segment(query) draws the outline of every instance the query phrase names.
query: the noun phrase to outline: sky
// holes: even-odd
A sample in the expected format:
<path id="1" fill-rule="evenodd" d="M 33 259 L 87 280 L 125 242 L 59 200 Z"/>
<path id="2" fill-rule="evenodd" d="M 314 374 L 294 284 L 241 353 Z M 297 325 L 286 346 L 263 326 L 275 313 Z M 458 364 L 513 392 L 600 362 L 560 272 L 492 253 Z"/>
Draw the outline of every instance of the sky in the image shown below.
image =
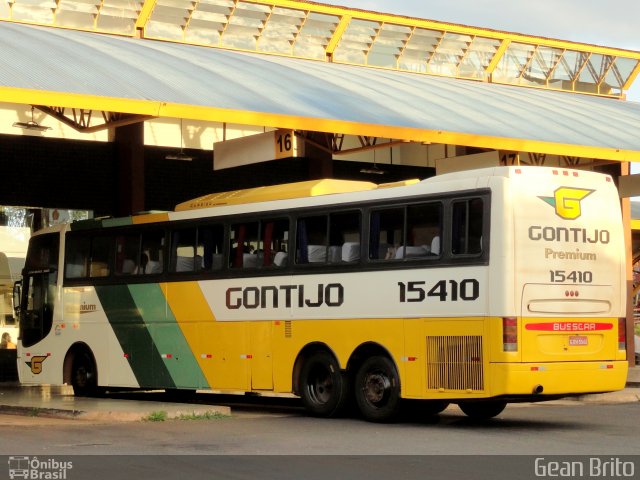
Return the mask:
<path id="1" fill-rule="evenodd" d="M 320 2 L 353 8 L 486 28 L 625 49 L 640 51 L 640 35 L 636 23 L 640 18 L 640 0 L 402 0 L 398 1 L 386 0 L 317 0 Z M 629 100 L 640 102 L 640 77 L 627 93 Z"/>

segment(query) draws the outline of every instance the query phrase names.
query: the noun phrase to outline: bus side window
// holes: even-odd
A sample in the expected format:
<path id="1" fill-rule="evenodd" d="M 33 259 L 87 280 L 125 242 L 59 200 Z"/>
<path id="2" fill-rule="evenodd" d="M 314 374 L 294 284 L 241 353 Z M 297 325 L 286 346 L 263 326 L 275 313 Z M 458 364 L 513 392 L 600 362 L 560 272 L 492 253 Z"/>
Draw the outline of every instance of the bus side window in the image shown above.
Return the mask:
<path id="1" fill-rule="evenodd" d="M 196 228 L 186 228 L 173 231 L 171 235 L 171 239 L 170 272 L 193 272 L 195 269 L 195 256 Z"/>
<path id="2" fill-rule="evenodd" d="M 261 228 L 262 252 L 258 252 L 262 254 L 262 266 L 267 267 L 273 266 L 278 267 L 286 266 L 288 262 L 288 251 L 289 219 L 270 219 L 261 222 Z"/>
<path id="3" fill-rule="evenodd" d="M 230 267 L 235 269 L 252 268 L 259 268 L 261 264 L 259 253 L 261 249 L 260 241 L 258 237 L 259 227 L 259 222 L 248 222 L 231 225 L 230 235 L 230 239 L 232 243 L 229 256 Z"/>
<path id="4" fill-rule="evenodd" d="M 222 269 L 223 265 L 223 259 L 224 229 L 223 225 L 212 225 L 198 228 L 198 232 L 196 249 L 195 266 L 196 270 L 218 271 Z"/>
<path id="5" fill-rule="evenodd" d="M 360 257 L 360 234 L 361 224 L 359 211 L 352 211 L 350 212 L 341 212 L 330 215 L 329 232 L 329 252 L 328 259 L 330 263 L 344 262 L 347 263 L 355 263 L 359 261 Z"/>
<path id="6" fill-rule="evenodd" d="M 118 275 L 131 275 L 137 272 L 140 259 L 140 234 L 129 234 L 116 237 L 116 266 L 115 273 Z"/>
<path id="7" fill-rule="evenodd" d="M 469 200 L 456 201 L 453 203 L 452 220 L 452 254 L 459 255 L 478 254 L 482 252 L 483 210 L 484 201 L 480 198 L 467 199 Z"/>
<path id="8" fill-rule="evenodd" d="M 374 260 L 390 260 L 395 259 L 399 248 L 403 241 L 404 216 L 405 216 L 404 208 L 391 208 L 373 211 L 370 216 L 369 255 L 369 259 Z"/>
<path id="9" fill-rule="evenodd" d="M 139 274 L 150 275 L 162 273 L 164 269 L 164 230 L 152 230 L 143 232 L 142 237 L 142 248 L 140 256 L 140 262 L 137 273 Z"/>
<path id="10" fill-rule="evenodd" d="M 113 238 L 109 236 L 97 236 L 92 238 L 91 247 L 90 277 L 104 277 L 109 276 L 110 272 L 111 258 L 112 257 L 111 250 L 113 242 Z"/>
<path id="11" fill-rule="evenodd" d="M 296 264 L 325 263 L 327 259 L 327 225 L 328 219 L 327 215 L 317 215 L 298 219 L 297 228 L 296 260 Z"/>
<path id="12" fill-rule="evenodd" d="M 88 270 L 90 259 L 90 237 L 74 236 L 68 236 L 66 240 L 65 269 L 65 277 L 71 279 L 88 277 Z"/>
<path id="13" fill-rule="evenodd" d="M 407 207 L 407 226 L 405 258 L 410 257 L 427 257 L 440 255 L 440 248 L 442 209 L 441 203 L 428 203 L 426 204 L 411 205 Z"/>

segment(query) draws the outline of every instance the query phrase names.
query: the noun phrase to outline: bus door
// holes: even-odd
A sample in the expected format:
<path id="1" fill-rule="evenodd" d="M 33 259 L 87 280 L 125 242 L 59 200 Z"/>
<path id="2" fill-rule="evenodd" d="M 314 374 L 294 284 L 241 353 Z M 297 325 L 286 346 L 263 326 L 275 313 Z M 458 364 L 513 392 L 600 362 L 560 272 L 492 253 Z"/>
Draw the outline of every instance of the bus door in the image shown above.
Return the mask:
<path id="1" fill-rule="evenodd" d="M 28 254 L 23 275 L 20 315 L 20 339 L 23 347 L 28 347 L 35 344 L 47 336 L 52 327 L 56 296 L 58 265 L 59 233 L 55 233 L 33 237 L 30 242 Z"/>
<path id="2" fill-rule="evenodd" d="M 272 344 L 272 321 L 259 321 L 250 323 L 250 341 L 252 357 L 251 362 L 251 386 L 252 390 L 273 390 L 273 379 Z"/>

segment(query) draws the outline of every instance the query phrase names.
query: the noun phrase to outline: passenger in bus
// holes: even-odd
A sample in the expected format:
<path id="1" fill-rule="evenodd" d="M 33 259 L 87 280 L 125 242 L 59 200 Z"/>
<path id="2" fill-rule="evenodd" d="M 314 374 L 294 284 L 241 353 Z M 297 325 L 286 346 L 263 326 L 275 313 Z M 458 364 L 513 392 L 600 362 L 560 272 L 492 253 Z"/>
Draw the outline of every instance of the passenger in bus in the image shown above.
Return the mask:
<path id="1" fill-rule="evenodd" d="M 162 260 L 159 251 L 155 249 L 150 249 L 147 254 L 149 260 L 148 261 L 144 273 L 147 274 L 155 274 L 162 273 Z"/>
<path id="2" fill-rule="evenodd" d="M 10 334 L 8 332 L 4 332 L 1 339 L 0 344 L 0 349 L 16 349 L 16 344 L 12 342 Z"/>
<path id="3" fill-rule="evenodd" d="M 149 261 L 148 255 L 145 253 L 141 253 L 140 258 L 140 260 L 138 266 L 134 269 L 133 274 L 134 275 L 142 275 L 146 273 L 146 268 Z"/>

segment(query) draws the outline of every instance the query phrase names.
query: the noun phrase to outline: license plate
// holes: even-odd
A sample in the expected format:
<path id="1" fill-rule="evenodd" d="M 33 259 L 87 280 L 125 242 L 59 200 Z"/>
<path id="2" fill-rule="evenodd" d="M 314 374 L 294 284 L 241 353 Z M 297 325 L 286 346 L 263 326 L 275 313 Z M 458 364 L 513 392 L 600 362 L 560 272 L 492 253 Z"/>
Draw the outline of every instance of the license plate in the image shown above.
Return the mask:
<path id="1" fill-rule="evenodd" d="M 570 336 L 569 339 L 569 345 L 572 346 L 584 346 L 588 345 L 588 337 L 586 336 Z"/>

